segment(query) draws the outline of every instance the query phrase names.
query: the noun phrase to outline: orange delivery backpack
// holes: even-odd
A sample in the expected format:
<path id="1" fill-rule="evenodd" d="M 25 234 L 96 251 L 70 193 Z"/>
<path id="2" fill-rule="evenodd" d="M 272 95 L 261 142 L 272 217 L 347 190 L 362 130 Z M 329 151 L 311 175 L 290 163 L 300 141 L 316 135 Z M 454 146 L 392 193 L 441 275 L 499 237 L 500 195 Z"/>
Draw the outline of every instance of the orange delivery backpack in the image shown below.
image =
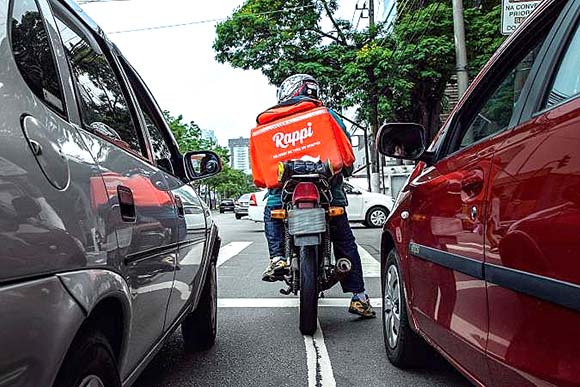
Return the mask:
<path id="1" fill-rule="evenodd" d="M 278 167 L 280 162 L 300 159 L 304 160 L 329 162 L 335 174 L 340 172 L 342 168 L 351 166 L 355 159 L 351 144 L 347 136 L 328 110 L 320 101 L 305 99 L 291 105 L 284 106 L 280 105 L 270 109 L 258 116 L 258 126 L 251 130 L 250 145 L 250 159 L 254 183 L 261 188 L 279 188 Z"/>

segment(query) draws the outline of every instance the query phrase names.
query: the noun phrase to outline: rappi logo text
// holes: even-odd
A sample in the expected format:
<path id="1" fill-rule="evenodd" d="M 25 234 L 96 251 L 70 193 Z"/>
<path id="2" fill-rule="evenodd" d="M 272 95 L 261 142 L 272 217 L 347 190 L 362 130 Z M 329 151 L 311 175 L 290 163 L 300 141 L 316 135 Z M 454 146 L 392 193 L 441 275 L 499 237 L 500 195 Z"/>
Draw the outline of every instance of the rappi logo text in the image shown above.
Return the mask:
<path id="1" fill-rule="evenodd" d="M 298 143 L 303 144 L 305 140 L 313 136 L 312 122 L 308 122 L 306 127 L 289 133 L 277 132 L 272 138 L 275 143 L 275 147 L 285 149 L 290 145 L 294 146 Z"/>

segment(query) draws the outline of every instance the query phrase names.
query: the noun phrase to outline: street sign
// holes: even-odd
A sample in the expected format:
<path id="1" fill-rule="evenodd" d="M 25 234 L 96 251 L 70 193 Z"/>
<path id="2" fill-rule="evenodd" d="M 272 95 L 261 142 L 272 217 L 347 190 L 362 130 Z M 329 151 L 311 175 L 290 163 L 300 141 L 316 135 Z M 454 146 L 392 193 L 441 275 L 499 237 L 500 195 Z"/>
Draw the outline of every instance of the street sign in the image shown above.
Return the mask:
<path id="1" fill-rule="evenodd" d="M 504 35 L 509 35 L 514 32 L 519 25 L 531 14 L 540 1 L 502 0 L 502 14 L 501 33 Z"/>

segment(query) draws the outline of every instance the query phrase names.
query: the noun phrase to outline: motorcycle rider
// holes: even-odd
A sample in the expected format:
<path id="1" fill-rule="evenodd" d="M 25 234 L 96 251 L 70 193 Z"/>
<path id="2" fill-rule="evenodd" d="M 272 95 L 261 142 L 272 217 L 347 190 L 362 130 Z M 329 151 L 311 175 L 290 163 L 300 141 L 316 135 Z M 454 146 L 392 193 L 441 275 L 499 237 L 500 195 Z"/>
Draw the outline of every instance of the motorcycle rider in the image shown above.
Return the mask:
<path id="1" fill-rule="evenodd" d="M 346 213 L 330 219 L 330 234 L 335 256 L 349 258 L 352 264 L 352 269 L 341 282 L 343 292 L 353 294 L 348 311 L 364 318 L 375 318 L 376 314 L 365 291 L 360 255 Z M 265 232 L 269 250 L 270 262 L 262 276 L 262 280 L 272 282 L 281 280 L 288 269 L 288 263 L 286 262 L 284 240 L 284 224 L 282 220 L 271 218 L 271 210 L 282 208 L 281 189 L 270 189 L 266 197 L 267 203 L 264 214 Z M 277 91 L 278 105 L 263 113 L 274 110 L 281 106 L 288 107 L 306 100 L 314 100 L 320 107 L 319 94 L 319 84 L 313 77 L 307 74 L 295 74 L 283 81 Z M 346 194 L 343 187 L 343 176 L 349 176 L 352 171 L 352 167 L 348 168 L 343 168 L 342 173 L 334 176 L 331 181 L 331 187 L 333 199 L 331 205 L 344 207 L 348 205 Z M 335 112 L 329 109 L 331 115 L 342 129 L 348 135 L 345 125 Z"/>

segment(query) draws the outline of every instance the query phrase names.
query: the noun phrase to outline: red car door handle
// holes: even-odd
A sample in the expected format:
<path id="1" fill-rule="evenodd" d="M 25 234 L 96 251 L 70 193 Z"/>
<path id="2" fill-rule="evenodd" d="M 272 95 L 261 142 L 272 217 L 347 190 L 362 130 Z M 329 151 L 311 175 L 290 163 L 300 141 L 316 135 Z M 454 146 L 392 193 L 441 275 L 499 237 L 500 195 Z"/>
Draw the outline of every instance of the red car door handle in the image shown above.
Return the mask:
<path id="1" fill-rule="evenodd" d="M 136 213 L 134 199 L 133 194 L 130 188 L 120 185 L 117 187 L 117 191 L 121 216 L 121 217 L 124 222 L 136 222 Z"/>
<path id="2" fill-rule="evenodd" d="M 469 197 L 473 197 L 478 195 L 482 191 L 484 184 L 484 180 L 483 171 L 479 170 L 470 171 L 462 180 L 461 185 L 462 191 L 468 195 Z"/>

